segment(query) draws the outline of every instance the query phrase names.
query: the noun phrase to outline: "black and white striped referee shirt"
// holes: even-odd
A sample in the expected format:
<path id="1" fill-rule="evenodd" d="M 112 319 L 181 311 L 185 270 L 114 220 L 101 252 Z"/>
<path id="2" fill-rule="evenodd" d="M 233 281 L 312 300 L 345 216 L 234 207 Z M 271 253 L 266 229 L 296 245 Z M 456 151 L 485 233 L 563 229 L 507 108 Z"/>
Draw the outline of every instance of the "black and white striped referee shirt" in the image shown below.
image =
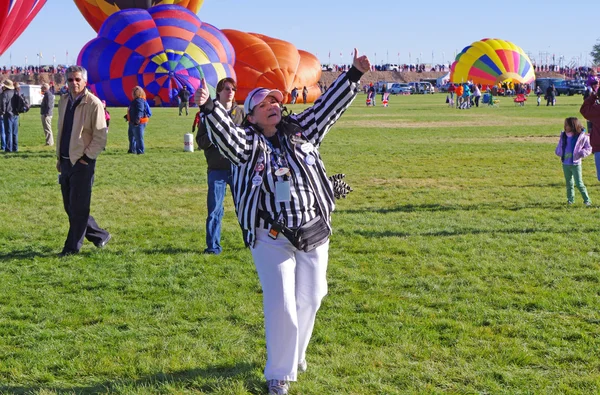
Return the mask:
<path id="1" fill-rule="evenodd" d="M 258 210 L 267 211 L 275 220 L 282 214 L 288 227 L 294 228 L 313 218 L 320 212 L 330 225 L 330 216 L 334 208 L 334 194 L 318 150 L 323 139 L 333 125 L 350 105 L 358 93 L 358 81 L 362 74 L 358 69 L 352 67 L 348 72 L 341 74 L 325 93 L 309 108 L 298 114 L 289 116 L 299 125 L 301 136 L 295 138 L 278 130 L 279 141 L 290 171 L 291 197 L 290 201 L 283 203 L 275 203 L 275 182 L 284 178 L 275 176 L 271 155 L 275 155 L 264 135 L 252 127 L 244 128 L 237 127 L 218 102 L 209 100 L 201 109 L 205 115 L 209 138 L 232 163 L 234 201 L 239 222 L 244 234 L 244 240 L 247 246 L 253 246 L 255 239 L 255 230 L 257 226 L 267 228 L 263 220 L 258 218 Z"/>

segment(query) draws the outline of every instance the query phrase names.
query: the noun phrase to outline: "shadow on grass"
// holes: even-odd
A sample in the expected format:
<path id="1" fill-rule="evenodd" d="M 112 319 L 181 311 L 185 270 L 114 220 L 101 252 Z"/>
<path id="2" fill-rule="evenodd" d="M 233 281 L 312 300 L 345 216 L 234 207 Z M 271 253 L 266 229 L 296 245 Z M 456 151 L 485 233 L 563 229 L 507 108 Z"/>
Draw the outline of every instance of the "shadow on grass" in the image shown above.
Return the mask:
<path id="1" fill-rule="evenodd" d="M 11 250 L 13 251 L 0 252 L 0 261 L 19 260 L 36 258 L 45 257 L 43 258 L 52 257 L 56 257 L 59 251 L 48 248 L 42 248 L 44 249 L 33 250 L 29 249 L 23 250 Z"/>
<path id="2" fill-rule="evenodd" d="M 17 159 L 42 158 L 56 158 L 56 153 L 53 149 L 53 151 L 22 151 L 11 153 L 7 153 L 0 157 L 7 159 Z"/>
<path id="3" fill-rule="evenodd" d="M 578 227 L 574 227 L 570 229 L 542 228 L 522 228 L 500 229 L 465 229 L 443 230 L 419 233 L 414 233 L 391 231 L 376 232 L 372 231 L 356 231 L 352 233 L 368 238 L 401 237 L 410 237 L 414 236 L 429 237 L 444 237 L 468 235 L 487 234 L 532 234 L 536 233 L 553 234 L 563 234 L 568 231 L 585 233 L 598 231 L 595 227 L 584 228 Z"/>
<path id="4" fill-rule="evenodd" d="M 336 210 L 336 213 L 352 214 L 375 213 L 381 214 L 394 213 L 431 212 L 464 211 L 491 210 L 489 209 L 515 211 L 529 209 L 555 210 L 562 208 L 567 208 L 565 204 L 526 204 L 510 206 L 501 206 L 495 203 L 487 204 L 465 205 L 440 205 L 442 204 L 402 205 L 393 207 L 381 208 L 344 209 Z"/>
<path id="5" fill-rule="evenodd" d="M 224 380 L 231 379 L 244 382 L 245 389 L 252 394 L 262 394 L 265 390 L 263 380 L 248 373 L 259 367 L 249 363 L 238 363 L 240 364 L 209 367 L 205 369 L 193 369 L 170 373 L 159 373 L 136 380 L 117 379 L 113 381 L 108 381 L 91 386 L 77 387 L 56 387 L 51 385 L 23 386 L 10 386 L 0 385 L 0 393 L 21 394 L 28 394 L 39 393 L 43 391 L 50 391 L 54 393 L 63 395 L 70 394 L 101 394 L 118 393 L 124 388 L 142 391 L 156 389 L 163 385 L 174 385 L 206 393 L 217 393 L 222 386 Z M 201 384 L 194 383 L 197 377 L 209 382 Z"/>

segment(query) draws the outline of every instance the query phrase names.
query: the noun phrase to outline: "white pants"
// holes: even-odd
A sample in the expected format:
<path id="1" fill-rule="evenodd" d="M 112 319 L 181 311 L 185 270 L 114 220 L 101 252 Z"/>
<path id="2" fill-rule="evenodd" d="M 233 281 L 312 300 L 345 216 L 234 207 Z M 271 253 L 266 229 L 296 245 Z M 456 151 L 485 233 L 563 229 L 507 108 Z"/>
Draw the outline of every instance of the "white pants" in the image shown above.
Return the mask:
<path id="1" fill-rule="evenodd" d="M 267 351 L 267 361 L 264 373 L 267 380 L 273 379 L 295 381 L 297 377 L 297 364 L 305 359 L 307 347 L 313 330 L 316 314 L 323 298 L 327 293 L 327 284 L 326 275 L 328 256 L 329 241 L 308 253 L 297 250 L 281 233 L 276 240 L 270 238 L 266 229 L 256 229 L 257 235 L 255 246 L 251 250 L 262 288 Z"/>

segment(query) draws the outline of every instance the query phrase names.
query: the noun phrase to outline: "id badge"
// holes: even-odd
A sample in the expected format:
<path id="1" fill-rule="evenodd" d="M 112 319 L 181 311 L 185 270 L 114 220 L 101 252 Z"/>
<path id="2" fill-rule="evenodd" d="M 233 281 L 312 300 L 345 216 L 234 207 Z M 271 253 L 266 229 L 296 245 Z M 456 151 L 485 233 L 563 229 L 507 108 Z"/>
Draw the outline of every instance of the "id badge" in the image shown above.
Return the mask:
<path id="1" fill-rule="evenodd" d="M 275 199 L 277 203 L 284 202 L 289 202 L 291 199 L 290 181 L 277 181 L 275 184 L 276 188 L 275 195 Z"/>

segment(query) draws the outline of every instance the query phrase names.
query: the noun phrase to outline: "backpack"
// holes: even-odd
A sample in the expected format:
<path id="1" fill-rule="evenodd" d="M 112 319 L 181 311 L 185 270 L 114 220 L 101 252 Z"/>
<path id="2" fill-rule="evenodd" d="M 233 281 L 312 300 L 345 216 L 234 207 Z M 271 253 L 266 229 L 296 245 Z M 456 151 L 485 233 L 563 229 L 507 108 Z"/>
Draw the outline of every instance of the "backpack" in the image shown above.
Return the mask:
<path id="1" fill-rule="evenodd" d="M 16 114 L 20 114 L 25 113 L 29 111 L 30 105 L 27 99 L 21 94 L 17 94 L 15 91 L 15 95 L 13 97 L 13 109 Z"/>

